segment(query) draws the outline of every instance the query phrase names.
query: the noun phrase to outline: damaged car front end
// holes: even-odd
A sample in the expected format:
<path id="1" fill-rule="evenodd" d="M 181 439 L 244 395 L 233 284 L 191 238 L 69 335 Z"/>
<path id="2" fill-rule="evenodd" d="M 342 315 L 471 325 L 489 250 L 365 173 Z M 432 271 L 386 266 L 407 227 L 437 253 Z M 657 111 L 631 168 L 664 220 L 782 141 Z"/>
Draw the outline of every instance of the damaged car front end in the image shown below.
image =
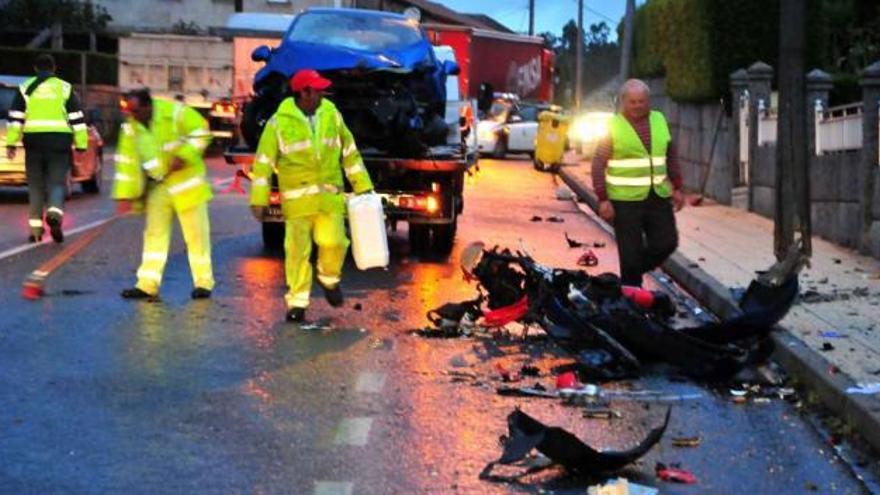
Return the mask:
<path id="1" fill-rule="evenodd" d="M 439 62 L 429 41 L 417 21 L 395 13 L 348 9 L 310 9 L 295 17 L 279 48 L 260 47 L 253 52 L 252 59 L 267 63 L 256 75 L 254 83 L 254 98 L 243 111 L 242 132 L 250 147 L 255 147 L 264 124 L 288 94 L 287 80 L 300 69 L 315 69 L 333 82 L 332 99 L 340 110 L 361 148 L 372 148 L 397 156 L 421 157 L 426 155 L 430 147 L 445 143 L 448 131 L 444 116 L 446 111 L 446 75 L 458 73 L 458 65 L 451 61 Z"/>

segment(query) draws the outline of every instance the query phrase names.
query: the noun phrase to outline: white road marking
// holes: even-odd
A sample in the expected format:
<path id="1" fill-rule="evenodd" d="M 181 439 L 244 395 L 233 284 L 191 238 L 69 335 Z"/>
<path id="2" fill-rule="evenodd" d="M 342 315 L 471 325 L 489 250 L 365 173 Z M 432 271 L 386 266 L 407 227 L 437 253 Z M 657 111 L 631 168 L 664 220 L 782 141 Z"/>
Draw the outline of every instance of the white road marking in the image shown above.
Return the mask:
<path id="1" fill-rule="evenodd" d="M 41 243 L 32 243 L 26 244 L 0 252 L 0 260 L 28 251 L 36 248 L 44 244 L 49 244 L 55 242 L 49 238 Z M 65 236 L 70 236 L 96 228 L 108 222 L 113 217 L 109 217 L 96 221 L 68 230 L 64 232 Z"/>
<path id="2" fill-rule="evenodd" d="M 233 177 L 229 177 L 224 179 L 216 180 L 213 183 L 215 190 L 223 188 L 223 187 L 229 185 L 234 179 L 234 175 Z"/>
<path id="3" fill-rule="evenodd" d="M 315 484 L 314 495 L 351 495 L 353 492 L 353 482 L 317 481 Z"/>
<path id="4" fill-rule="evenodd" d="M 366 446 L 368 442 L 369 432 L 374 418 L 366 417 L 360 417 L 358 418 L 347 418 L 342 421 L 337 429 L 334 443 L 338 445 L 361 446 Z"/>
<path id="5" fill-rule="evenodd" d="M 361 372 L 358 377 L 355 388 L 356 391 L 362 393 L 378 393 L 382 390 L 387 376 L 383 373 L 369 372 Z"/>
<path id="6" fill-rule="evenodd" d="M 34 249 L 44 244 L 49 244 L 53 242 L 49 236 L 47 239 L 40 243 L 31 243 L 25 244 L 0 252 L 0 260 Z M 111 217 L 102 219 L 68 230 L 64 231 L 65 236 L 72 236 L 95 228 L 109 221 Z M 220 188 L 225 186 L 232 182 L 234 176 L 214 182 L 214 186 Z"/>

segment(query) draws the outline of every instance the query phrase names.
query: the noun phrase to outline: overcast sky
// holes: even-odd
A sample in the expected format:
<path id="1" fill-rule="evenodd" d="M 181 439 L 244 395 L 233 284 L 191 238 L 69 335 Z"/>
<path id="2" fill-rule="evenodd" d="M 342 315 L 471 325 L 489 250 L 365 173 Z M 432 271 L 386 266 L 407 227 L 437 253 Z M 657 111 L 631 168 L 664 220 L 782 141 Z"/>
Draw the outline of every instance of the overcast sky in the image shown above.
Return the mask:
<path id="1" fill-rule="evenodd" d="M 484 13 L 493 17 L 515 31 L 528 32 L 528 10 L 529 0 L 433 0 L 455 10 L 466 13 Z M 535 34 L 545 31 L 550 31 L 559 34 L 568 20 L 577 18 L 577 0 L 536 0 Z M 625 0 L 584 0 L 584 26 L 604 21 L 611 27 L 612 38 L 616 38 L 615 28 L 625 12 Z M 636 0 L 637 5 L 643 4 L 645 0 Z"/>

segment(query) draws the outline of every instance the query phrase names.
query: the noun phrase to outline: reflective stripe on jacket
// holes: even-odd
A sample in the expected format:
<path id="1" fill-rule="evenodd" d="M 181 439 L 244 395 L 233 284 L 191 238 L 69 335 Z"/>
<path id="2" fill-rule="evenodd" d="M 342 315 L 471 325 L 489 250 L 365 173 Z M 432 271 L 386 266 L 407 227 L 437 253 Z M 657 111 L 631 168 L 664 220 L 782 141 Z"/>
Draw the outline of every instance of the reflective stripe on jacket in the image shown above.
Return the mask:
<path id="1" fill-rule="evenodd" d="M 202 156 L 211 139 L 208 123 L 196 110 L 180 103 L 153 98 L 153 115 L 149 130 L 131 117 L 122 125 L 116 156 L 116 175 L 114 183 L 114 199 L 133 199 L 141 197 L 144 192 L 144 175 L 159 182 L 161 187 L 166 187 L 172 198 L 175 210 L 182 211 L 210 200 L 213 195 Z M 169 172 L 173 158 L 179 158 L 185 164 L 180 170 Z"/>
<path id="2" fill-rule="evenodd" d="M 19 86 L 19 93 L 16 97 L 17 104 L 13 104 L 8 113 L 8 121 L 7 146 L 13 146 L 21 140 L 23 133 L 48 133 L 73 134 L 75 147 L 84 151 L 88 145 L 88 133 L 84 115 L 73 93 L 71 84 L 57 77 L 49 76 L 28 95 L 27 90 L 36 79 L 36 77 L 29 78 Z"/>
<path id="3" fill-rule="evenodd" d="M 374 188 L 353 137 L 336 107 L 325 97 L 316 111 L 312 123 L 296 105 L 293 98 L 289 97 L 282 102 L 277 111 L 267 123 L 260 138 L 252 171 L 251 205 L 264 206 L 269 204 L 270 180 L 273 172 L 277 173 L 280 192 L 283 198 L 283 210 L 286 217 L 308 216 L 321 212 L 342 212 L 345 208 L 343 193 L 344 186 L 343 174 L 357 194 Z"/>
<path id="4" fill-rule="evenodd" d="M 610 131 L 613 148 L 606 172 L 606 188 L 609 199 L 619 201 L 639 201 L 645 199 L 652 188 L 659 197 L 667 198 L 671 196 L 671 187 L 666 168 L 667 150 L 671 137 L 666 120 L 662 113 L 652 110 L 649 117 L 651 137 L 651 151 L 647 150 L 637 132 L 624 116 L 617 114 L 610 121 Z"/>

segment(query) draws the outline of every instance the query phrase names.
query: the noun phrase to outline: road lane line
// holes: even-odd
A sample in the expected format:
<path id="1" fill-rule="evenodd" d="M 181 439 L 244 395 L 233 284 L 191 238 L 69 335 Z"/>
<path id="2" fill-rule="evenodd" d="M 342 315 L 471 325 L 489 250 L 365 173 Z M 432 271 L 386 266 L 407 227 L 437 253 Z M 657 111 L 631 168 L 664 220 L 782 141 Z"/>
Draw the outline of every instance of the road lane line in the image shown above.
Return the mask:
<path id="1" fill-rule="evenodd" d="M 48 239 L 40 243 L 30 243 L 26 244 L 0 252 L 0 260 L 28 251 L 36 248 L 42 245 L 54 243 L 51 239 Z M 65 236 L 70 236 L 96 228 L 110 221 L 114 217 L 110 217 L 96 221 L 65 231 Z"/>
<path id="2" fill-rule="evenodd" d="M 228 185 L 233 181 L 235 177 L 233 176 L 234 177 L 230 177 L 223 179 L 216 179 L 213 181 L 213 185 L 215 189 L 216 190 Z"/>
<path id="3" fill-rule="evenodd" d="M 353 482 L 323 481 L 315 481 L 314 495 L 352 495 L 353 491 Z"/>
<path id="4" fill-rule="evenodd" d="M 347 418 L 342 420 L 337 429 L 334 443 L 338 445 L 359 446 L 365 446 L 368 442 L 369 432 L 374 418 L 366 417 L 358 417 L 356 418 Z"/>
<path id="5" fill-rule="evenodd" d="M 380 393 L 385 383 L 386 377 L 385 373 L 369 372 L 361 372 L 358 377 L 355 388 L 356 392 L 363 393 Z"/>

